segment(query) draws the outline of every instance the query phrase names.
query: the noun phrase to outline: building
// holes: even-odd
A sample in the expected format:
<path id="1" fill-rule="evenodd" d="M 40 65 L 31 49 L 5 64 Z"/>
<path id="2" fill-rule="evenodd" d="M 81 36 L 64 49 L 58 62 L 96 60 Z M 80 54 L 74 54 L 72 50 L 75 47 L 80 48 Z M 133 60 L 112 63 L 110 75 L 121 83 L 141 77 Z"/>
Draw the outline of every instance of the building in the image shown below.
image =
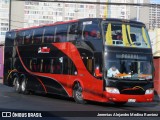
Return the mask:
<path id="1" fill-rule="evenodd" d="M 159 48 L 160 44 L 160 28 L 157 28 L 149 30 L 149 35 L 151 40 L 153 55 L 159 57 L 160 57 L 160 46 Z"/>
<path id="2" fill-rule="evenodd" d="M 110 18 L 119 18 L 137 20 L 143 22 L 147 25 L 148 28 L 149 24 L 149 13 L 149 8 L 147 7 L 128 6 L 124 5 L 120 6 L 116 5 L 111 5 L 107 6 L 107 5 L 86 4 L 66 3 L 50 2 L 46 2 L 26 1 L 11 1 L 11 29 L 16 29 L 26 27 L 35 26 L 40 25 L 53 23 L 57 21 L 63 21 L 75 19 L 90 17 L 104 17 L 105 11 L 107 8 L 107 17 Z M 149 3 L 149 0 L 88 0 L 86 1 L 93 2 L 103 2 L 122 3 Z M 10 0 L 0 0 L 1 1 L 3 1 L 3 3 L 5 3 L 4 1 L 9 1 Z M 1 28 L 7 31 L 9 29 L 5 28 Z M 9 21 L 4 20 L 7 22 L 6 24 L 7 26 Z M 85 1 L 83 0 L 77 0 L 80 1 Z M 5 2 L 7 3 L 9 4 L 9 2 Z M 3 10 L 3 14 L 5 13 Z M 1 34 L 5 34 L 4 32 Z M 8 16 L 7 14 L 4 15 Z"/>
<path id="3" fill-rule="evenodd" d="M 96 5 L 79 4 L 71 3 L 63 3 L 45 2 L 27 1 L 12 1 L 12 9 L 11 18 L 16 21 L 17 21 L 17 23 L 15 22 L 10 23 L 12 24 L 11 28 L 14 29 L 25 27 L 35 26 L 40 25 L 53 23 L 57 21 L 63 21 L 81 18 L 88 17 L 96 17 Z M 19 16 L 12 15 L 12 13 L 15 13 Z M 98 0 L 87 0 L 93 2 Z M 16 9 L 14 9 L 18 7 L 16 6 L 20 6 L 20 8 Z M 84 0 L 79 0 L 82 1 Z"/>
<path id="4" fill-rule="evenodd" d="M 122 5 L 110 5 L 107 7 L 108 11 L 107 13 L 108 15 L 107 14 L 108 18 L 119 18 L 126 19 L 130 19 L 130 15 L 129 17 L 130 13 L 130 6 Z M 107 2 L 116 3 L 130 3 L 130 0 L 107 0 Z M 106 2 L 106 0 L 102 0 L 100 1 Z"/>
<path id="5" fill-rule="evenodd" d="M 153 55 L 156 57 L 160 57 L 160 46 L 159 48 L 160 44 L 160 8 L 157 6 L 152 6 L 150 7 L 149 16 L 149 22 L 150 36 L 152 43 Z M 157 0 L 150 0 L 150 3 L 157 3 Z M 159 2 L 160 4 L 160 1 Z"/>
<path id="6" fill-rule="evenodd" d="M 131 6 L 130 9 L 130 19 L 142 22 L 146 24 L 147 28 L 149 28 L 149 11 L 150 9 L 151 8 L 147 7 L 142 6 L 144 7 L 140 6 Z M 150 0 L 129 0 L 131 3 L 140 4 L 146 3 L 150 3 Z"/>
<path id="7" fill-rule="evenodd" d="M 0 0 L 0 43 L 1 45 L 4 41 L 6 31 L 10 30 L 9 29 L 9 0 Z"/>
<path id="8" fill-rule="evenodd" d="M 107 13 L 109 18 L 115 18 L 132 19 L 136 18 L 136 14 L 134 14 L 137 8 L 124 5 L 120 6 L 116 5 L 110 5 L 108 6 L 104 5 L 88 4 L 64 3 L 46 2 L 26 1 L 13 1 L 12 4 L 12 9 L 13 13 L 17 13 L 21 18 L 17 18 L 19 19 L 16 21 L 21 21 L 24 27 L 39 25 L 44 24 L 52 23 L 58 21 L 63 21 L 75 19 L 90 17 L 92 18 L 95 17 L 103 17 L 105 9 L 107 9 Z M 101 2 L 128 3 L 133 2 L 136 0 L 88 0 L 86 1 L 93 2 Z M 145 21 L 145 23 L 148 23 L 144 20 L 148 20 L 146 18 L 140 17 L 139 21 Z M 145 9 L 144 11 L 142 7 L 139 11 L 142 13 L 147 10 Z M 19 7 L 20 6 L 19 10 L 15 9 L 17 7 L 17 3 Z M 12 18 L 15 19 L 17 19 L 14 15 Z M 21 25 L 16 26 L 18 27 L 22 27 Z M 22 18 L 24 18 L 24 20 L 20 20 Z M 77 0 L 80 1 L 85 1 L 83 0 Z M 24 21 L 24 25 L 23 23 Z"/>
<path id="9" fill-rule="evenodd" d="M 3 74 L 4 60 L 4 52 L 3 52 L 4 50 L 4 46 L 0 45 L 0 79 L 3 78 Z"/>
<path id="10" fill-rule="evenodd" d="M 152 29 L 156 28 L 160 28 L 160 7 L 156 6 L 152 6 L 150 7 L 149 16 L 149 28 Z M 150 0 L 151 3 L 154 3 L 154 0 Z"/>

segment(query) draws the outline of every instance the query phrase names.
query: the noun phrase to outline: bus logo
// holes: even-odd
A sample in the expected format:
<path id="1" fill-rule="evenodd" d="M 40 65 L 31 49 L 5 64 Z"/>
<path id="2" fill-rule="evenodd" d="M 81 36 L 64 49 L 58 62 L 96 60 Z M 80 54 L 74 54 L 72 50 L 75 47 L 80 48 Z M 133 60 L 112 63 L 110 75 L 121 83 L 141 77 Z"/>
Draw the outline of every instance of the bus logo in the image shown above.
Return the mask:
<path id="1" fill-rule="evenodd" d="M 50 48 L 46 47 L 39 47 L 38 49 L 38 53 L 50 53 Z"/>
<path id="2" fill-rule="evenodd" d="M 122 90 L 122 91 L 133 90 L 141 90 L 145 91 L 142 87 L 138 86 L 136 86 L 132 88 L 127 88 Z"/>

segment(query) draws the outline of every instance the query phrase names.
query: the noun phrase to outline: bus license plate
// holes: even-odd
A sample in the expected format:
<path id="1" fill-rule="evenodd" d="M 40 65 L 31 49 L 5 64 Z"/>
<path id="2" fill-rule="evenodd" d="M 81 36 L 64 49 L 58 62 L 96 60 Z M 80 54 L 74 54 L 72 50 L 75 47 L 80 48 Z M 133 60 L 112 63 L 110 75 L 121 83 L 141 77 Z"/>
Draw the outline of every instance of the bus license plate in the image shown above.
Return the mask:
<path id="1" fill-rule="evenodd" d="M 136 99 L 128 99 L 128 102 L 136 102 Z"/>

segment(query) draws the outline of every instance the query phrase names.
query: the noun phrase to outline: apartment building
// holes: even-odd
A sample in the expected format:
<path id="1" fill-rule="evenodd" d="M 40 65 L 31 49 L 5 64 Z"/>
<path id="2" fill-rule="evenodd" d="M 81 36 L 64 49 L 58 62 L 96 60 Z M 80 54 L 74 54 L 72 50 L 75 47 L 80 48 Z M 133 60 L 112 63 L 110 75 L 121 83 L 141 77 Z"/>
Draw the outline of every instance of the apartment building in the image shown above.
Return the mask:
<path id="1" fill-rule="evenodd" d="M 110 5 L 108 6 L 104 5 L 88 4 L 64 3 L 45 2 L 27 1 L 22 1 L 14 2 L 13 0 L 12 4 L 12 8 L 15 8 L 11 11 L 16 11 L 12 13 L 18 13 L 16 14 L 24 18 L 22 21 L 23 23 L 24 21 L 23 27 L 26 27 L 31 26 L 44 24 L 48 23 L 52 23 L 58 21 L 64 21 L 69 20 L 82 18 L 89 17 L 103 17 L 105 9 L 107 9 L 107 17 L 111 18 L 115 18 L 132 19 L 136 20 L 137 14 L 137 10 L 136 6 L 116 5 Z M 129 3 L 136 3 L 137 0 L 88 0 L 86 1 L 93 2 L 100 2 Z M 141 7 L 138 11 L 139 11 L 139 20 L 148 24 L 150 20 L 143 17 L 148 17 L 148 15 L 142 16 L 142 13 L 148 13 L 146 12 L 147 10 L 149 14 L 149 9 L 145 9 Z M 22 10 L 17 11 L 16 9 L 17 3 L 22 4 L 18 6 L 20 6 Z M 145 2 L 148 2 L 150 0 L 145 0 Z M 23 26 L 19 25 L 17 26 L 21 27 Z M 80 1 L 85 1 L 83 0 L 77 0 Z M 142 1 L 144 0 L 140 0 Z"/>
<path id="2" fill-rule="evenodd" d="M 6 31 L 10 30 L 9 29 L 9 0 L 0 0 L 0 44 L 4 44 L 3 43 L 5 36 Z"/>
<path id="3" fill-rule="evenodd" d="M 145 23 L 148 27 L 153 22 L 149 22 L 149 11 L 149 7 L 142 7 L 121 5 L 108 5 L 84 4 L 69 3 L 47 2 L 27 1 L 13 1 L 15 0 L 11 1 L 11 29 L 16 29 L 26 27 L 34 26 L 53 23 L 57 21 L 63 21 L 82 18 L 91 17 L 91 18 L 98 17 L 104 17 L 105 11 L 106 8 L 107 10 L 107 17 L 110 18 L 116 18 L 131 19 L 141 21 Z M 4 26 L 8 26 L 8 22 L 9 2 L 11 0 L 0 0 L 0 12 L 1 12 L 0 16 L 3 16 L 3 19 L 0 19 L 0 21 L 4 21 L 2 25 L 5 27 L 0 28 L 5 31 L 1 33 L 0 34 L 4 35 L 8 28 Z M 151 0 L 88 0 L 86 1 L 93 2 L 101 2 L 130 3 L 147 3 Z M 85 1 L 83 0 L 77 0 L 80 1 Z"/>
<path id="4" fill-rule="evenodd" d="M 149 16 L 149 28 L 152 29 L 156 28 L 160 28 L 160 7 L 156 6 L 152 7 L 150 7 Z"/>

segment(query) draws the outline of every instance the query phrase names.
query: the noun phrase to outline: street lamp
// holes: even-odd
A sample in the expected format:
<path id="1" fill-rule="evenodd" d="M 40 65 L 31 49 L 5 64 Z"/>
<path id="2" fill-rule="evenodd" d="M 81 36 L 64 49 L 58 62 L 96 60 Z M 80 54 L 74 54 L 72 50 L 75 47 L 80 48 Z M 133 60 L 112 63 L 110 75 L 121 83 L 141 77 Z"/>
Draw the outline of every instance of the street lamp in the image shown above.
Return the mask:
<path id="1" fill-rule="evenodd" d="M 9 0 L 9 32 L 11 29 L 11 4 L 12 4 L 11 0 Z"/>

